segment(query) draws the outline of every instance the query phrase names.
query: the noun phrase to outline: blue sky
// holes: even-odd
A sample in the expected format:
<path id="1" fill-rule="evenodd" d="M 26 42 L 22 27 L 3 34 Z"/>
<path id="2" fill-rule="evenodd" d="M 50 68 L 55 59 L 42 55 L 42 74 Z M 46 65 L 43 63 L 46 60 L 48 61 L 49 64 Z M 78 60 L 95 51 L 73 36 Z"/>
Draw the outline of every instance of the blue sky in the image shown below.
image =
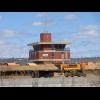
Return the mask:
<path id="1" fill-rule="evenodd" d="M 96 57 L 100 56 L 100 13 L 98 12 L 0 12 L 0 57 L 4 57 L 2 58 L 9 57 L 28 57 L 28 56 L 29 49 L 32 49 L 32 47 L 28 47 L 27 45 L 28 43 L 37 42 L 39 41 L 39 37 L 40 33 L 44 32 L 45 20 L 45 15 L 46 17 L 46 30 L 51 33 L 52 33 L 52 41 L 69 41 L 73 43 L 67 47 L 70 47 L 71 53 L 71 57 Z"/>

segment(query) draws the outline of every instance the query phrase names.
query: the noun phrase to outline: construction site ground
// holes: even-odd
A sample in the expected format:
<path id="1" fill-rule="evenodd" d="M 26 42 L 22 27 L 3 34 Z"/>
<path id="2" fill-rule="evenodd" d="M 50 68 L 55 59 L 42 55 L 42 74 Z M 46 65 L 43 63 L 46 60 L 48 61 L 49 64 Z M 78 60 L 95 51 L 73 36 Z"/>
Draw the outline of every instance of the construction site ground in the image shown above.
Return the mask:
<path id="1" fill-rule="evenodd" d="M 58 73 L 56 73 L 55 72 L 54 77 L 50 78 L 43 78 L 45 77 L 37 78 L 31 78 L 30 74 L 29 76 L 23 76 L 25 75 L 19 76 L 0 76 L 0 87 L 100 87 L 100 62 L 98 63 L 95 64 L 97 65 L 93 65 L 87 66 L 89 67 L 84 70 L 87 76 L 85 77 L 82 76 L 80 77 L 77 76 L 71 77 L 72 76 L 66 77 L 63 75 L 58 75 Z M 93 68 L 92 70 L 90 69 Z M 22 69 L 23 71 L 23 68 Z"/>

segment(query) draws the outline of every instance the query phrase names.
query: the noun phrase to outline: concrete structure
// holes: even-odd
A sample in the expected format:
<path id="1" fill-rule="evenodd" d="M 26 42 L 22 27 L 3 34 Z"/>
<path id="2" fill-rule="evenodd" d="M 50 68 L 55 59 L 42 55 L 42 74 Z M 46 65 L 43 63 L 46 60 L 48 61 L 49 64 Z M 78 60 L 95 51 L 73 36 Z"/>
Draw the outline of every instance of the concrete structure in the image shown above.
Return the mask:
<path id="1" fill-rule="evenodd" d="M 35 63 L 41 64 L 39 63 L 45 64 L 49 63 L 56 64 L 66 63 L 67 60 L 70 60 L 70 50 L 68 49 L 65 50 L 65 46 L 71 44 L 70 42 L 52 42 L 52 40 L 51 33 L 41 33 L 40 36 L 40 42 L 37 42 L 28 44 L 28 46 L 33 46 L 33 49 L 29 51 L 29 60 L 34 62 Z"/>

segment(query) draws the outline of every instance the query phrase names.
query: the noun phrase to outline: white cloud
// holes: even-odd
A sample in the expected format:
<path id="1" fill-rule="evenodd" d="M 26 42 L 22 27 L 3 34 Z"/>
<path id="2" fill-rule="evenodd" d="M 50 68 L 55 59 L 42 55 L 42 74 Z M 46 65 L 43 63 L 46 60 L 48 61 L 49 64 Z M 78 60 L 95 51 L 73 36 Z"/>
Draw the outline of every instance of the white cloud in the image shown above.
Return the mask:
<path id="1" fill-rule="evenodd" d="M 31 34 L 29 34 L 22 32 L 15 31 L 13 30 L 6 29 L 1 31 L 0 32 L 0 53 L 1 51 L 0 56 L 5 57 L 20 57 L 20 56 L 24 57 L 28 57 L 28 54 L 29 50 L 27 44 L 28 41 L 32 39 L 33 41 L 33 38 Z"/>
<path id="2" fill-rule="evenodd" d="M 64 17 L 64 19 L 69 20 L 73 20 L 78 18 L 78 16 L 71 14 L 72 15 L 68 15 Z"/>
<path id="3" fill-rule="evenodd" d="M 16 35 L 14 31 L 10 30 L 3 30 L 3 36 L 6 37 L 13 37 L 11 38 L 16 37 Z"/>
<path id="4" fill-rule="evenodd" d="M 4 45 L 5 43 L 5 41 L 4 40 L 0 40 L 0 45 Z"/>
<path id="5" fill-rule="evenodd" d="M 41 26 L 45 25 L 41 22 L 35 22 L 31 24 L 33 25 L 31 26 Z"/>
<path id="6" fill-rule="evenodd" d="M 48 26 L 52 26 L 56 24 L 55 22 L 45 22 L 47 23 L 39 22 L 36 22 L 32 23 L 32 26 L 46 26 L 44 25 Z"/>
<path id="7" fill-rule="evenodd" d="M 0 22 L 2 20 L 2 16 L 0 16 Z"/>
<path id="8" fill-rule="evenodd" d="M 88 25 L 86 26 L 80 26 L 80 29 L 85 30 L 95 30 L 100 29 L 100 25 Z"/>
<path id="9" fill-rule="evenodd" d="M 41 17 L 39 18 L 44 17 L 44 22 L 34 22 L 33 21 L 32 26 L 46 26 L 44 25 L 48 26 L 51 26 L 57 24 L 54 22 L 50 20 L 53 20 L 54 16 L 50 15 L 49 15 L 46 13 L 42 13 L 44 12 L 36 14 L 36 17 Z"/>
<path id="10" fill-rule="evenodd" d="M 6 29 L 0 32 L 1 37 L 0 38 L 20 38 L 18 37 L 23 38 L 31 36 L 27 34 L 22 32 L 18 32 L 13 30 Z"/>
<path id="11" fill-rule="evenodd" d="M 2 56 L 3 57 L 7 57 L 5 58 L 10 57 L 8 58 L 15 57 L 28 57 L 29 53 L 29 50 L 27 46 L 17 45 L 7 44 L 7 43 L 4 45 L 0 45 L 1 46 L 0 49 L 1 54 L 0 52 L 0 58 Z"/>
<path id="12" fill-rule="evenodd" d="M 38 17 L 42 17 L 46 16 L 46 13 L 39 13 L 35 16 Z"/>
<path id="13" fill-rule="evenodd" d="M 52 26 L 56 24 L 57 23 L 53 22 L 48 22 L 43 25 Z"/>
<path id="14" fill-rule="evenodd" d="M 100 40 L 96 39 L 97 40 L 92 41 L 92 45 L 100 45 Z"/>
<path id="15" fill-rule="evenodd" d="M 92 46 L 94 46 L 92 45 L 96 42 L 89 40 L 85 40 L 81 41 L 79 44 L 78 42 L 78 47 L 88 46 L 88 48 Z"/>
<path id="16" fill-rule="evenodd" d="M 48 15 L 47 13 L 42 13 L 44 12 L 36 14 L 36 17 L 41 18 L 45 17 L 44 18 L 46 17 L 47 18 L 52 18 L 56 17 L 52 15 Z"/>
<path id="17" fill-rule="evenodd" d="M 67 39 L 63 39 L 63 42 L 71 42 L 71 40 L 66 38 Z"/>
<path id="18" fill-rule="evenodd" d="M 88 31 L 77 33 L 78 34 L 74 37 L 77 37 L 88 38 L 95 37 L 100 37 L 100 34 L 95 31 L 96 30 L 90 30 Z"/>

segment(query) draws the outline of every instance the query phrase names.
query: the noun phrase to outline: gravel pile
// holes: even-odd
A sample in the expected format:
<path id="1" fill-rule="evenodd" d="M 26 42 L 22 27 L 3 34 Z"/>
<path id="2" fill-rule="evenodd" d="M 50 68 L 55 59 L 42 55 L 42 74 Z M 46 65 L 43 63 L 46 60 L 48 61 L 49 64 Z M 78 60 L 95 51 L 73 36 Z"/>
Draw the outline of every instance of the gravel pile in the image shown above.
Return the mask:
<path id="1" fill-rule="evenodd" d="M 100 69 L 100 62 L 97 62 L 92 64 L 86 65 L 88 66 L 84 69 Z"/>
<path id="2" fill-rule="evenodd" d="M 57 70 L 57 67 L 52 64 L 46 64 L 44 65 L 42 64 L 34 66 L 22 66 L 18 67 L 12 66 L 0 66 L 0 71 L 5 71 L 10 70 L 8 71 L 15 70 Z"/>

